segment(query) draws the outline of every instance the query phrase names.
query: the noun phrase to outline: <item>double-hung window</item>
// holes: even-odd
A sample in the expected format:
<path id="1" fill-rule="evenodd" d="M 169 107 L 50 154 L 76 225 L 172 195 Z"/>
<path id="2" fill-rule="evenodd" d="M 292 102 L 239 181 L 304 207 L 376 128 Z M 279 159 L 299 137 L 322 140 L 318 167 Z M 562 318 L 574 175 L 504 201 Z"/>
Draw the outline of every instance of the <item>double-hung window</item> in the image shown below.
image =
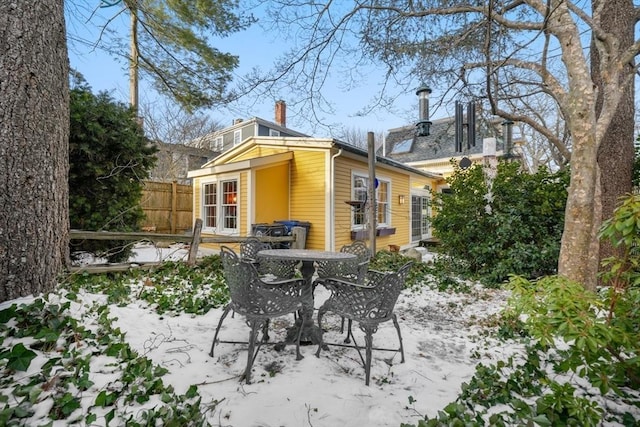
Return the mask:
<path id="1" fill-rule="evenodd" d="M 203 186 L 203 227 L 215 229 L 217 226 L 217 183 L 205 183 Z"/>
<path id="2" fill-rule="evenodd" d="M 362 202 L 352 210 L 352 226 L 356 229 L 365 227 L 367 220 L 367 216 L 365 208 L 365 204 L 370 205 L 367 200 L 368 184 L 369 180 L 368 176 L 355 174 L 352 177 L 352 200 Z M 390 190 L 390 181 L 378 178 L 376 178 L 377 184 L 375 191 L 376 197 L 376 221 L 379 226 L 385 226 L 390 225 L 390 211 L 389 213 L 391 191 Z"/>
<path id="3" fill-rule="evenodd" d="M 238 201 L 239 197 L 238 190 L 239 188 L 237 179 L 229 179 L 212 182 L 204 183 L 202 188 L 203 212 L 203 227 L 209 231 L 218 233 L 231 234 L 238 233 Z"/>
<path id="4" fill-rule="evenodd" d="M 217 136 L 214 141 L 213 150 L 216 151 L 222 151 L 223 147 L 223 137 L 221 136 Z"/>

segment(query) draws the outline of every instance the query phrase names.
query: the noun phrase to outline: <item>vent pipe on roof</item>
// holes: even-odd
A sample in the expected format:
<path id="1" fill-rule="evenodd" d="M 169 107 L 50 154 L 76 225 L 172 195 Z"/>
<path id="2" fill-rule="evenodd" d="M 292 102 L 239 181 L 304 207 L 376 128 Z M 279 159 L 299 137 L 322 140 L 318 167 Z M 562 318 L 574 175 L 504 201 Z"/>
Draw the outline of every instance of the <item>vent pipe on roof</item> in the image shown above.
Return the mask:
<path id="1" fill-rule="evenodd" d="M 432 123 L 429 119 L 429 96 L 432 92 L 430 88 L 424 85 L 417 89 L 416 94 L 419 99 L 419 120 L 416 126 L 416 136 L 430 136 L 430 127 Z"/>
<path id="2" fill-rule="evenodd" d="M 513 126 L 514 122 L 508 119 L 503 121 L 502 125 L 503 127 L 503 138 L 505 147 L 505 151 L 504 158 L 508 160 L 512 159 L 512 158 L 516 157 L 513 152 Z"/>

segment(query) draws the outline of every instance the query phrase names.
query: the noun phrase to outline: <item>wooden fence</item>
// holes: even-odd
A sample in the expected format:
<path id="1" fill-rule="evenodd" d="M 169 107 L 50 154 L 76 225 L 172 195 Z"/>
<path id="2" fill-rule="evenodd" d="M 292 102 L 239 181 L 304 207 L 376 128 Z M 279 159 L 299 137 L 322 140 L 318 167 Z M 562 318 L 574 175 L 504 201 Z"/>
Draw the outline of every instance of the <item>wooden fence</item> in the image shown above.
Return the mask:
<path id="1" fill-rule="evenodd" d="M 193 190 L 192 186 L 183 184 L 149 181 L 145 181 L 141 201 L 141 205 L 146 217 L 142 225 L 142 230 L 163 233 L 178 234 L 188 232 L 192 229 L 193 207 Z"/>

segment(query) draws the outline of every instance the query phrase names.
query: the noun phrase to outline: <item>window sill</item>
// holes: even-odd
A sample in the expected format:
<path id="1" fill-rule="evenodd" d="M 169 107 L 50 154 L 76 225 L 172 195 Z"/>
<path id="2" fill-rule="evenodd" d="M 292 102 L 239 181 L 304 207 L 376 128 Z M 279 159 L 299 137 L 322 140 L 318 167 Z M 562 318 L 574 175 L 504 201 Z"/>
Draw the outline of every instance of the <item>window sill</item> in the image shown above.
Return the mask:
<path id="1" fill-rule="evenodd" d="M 351 240 L 366 240 L 369 238 L 369 234 L 368 230 L 363 229 L 361 230 L 357 230 L 351 231 Z M 376 231 L 376 235 L 381 237 L 396 234 L 396 227 L 386 227 L 384 228 L 378 228 Z"/>
<path id="2" fill-rule="evenodd" d="M 376 235 L 379 236 L 383 236 L 392 235 L 396 233 L 396 229 L 394 226 L 393 228 L 389 227 L 384 227 L 386 228 L 378 228 L 376 231 Z"/>

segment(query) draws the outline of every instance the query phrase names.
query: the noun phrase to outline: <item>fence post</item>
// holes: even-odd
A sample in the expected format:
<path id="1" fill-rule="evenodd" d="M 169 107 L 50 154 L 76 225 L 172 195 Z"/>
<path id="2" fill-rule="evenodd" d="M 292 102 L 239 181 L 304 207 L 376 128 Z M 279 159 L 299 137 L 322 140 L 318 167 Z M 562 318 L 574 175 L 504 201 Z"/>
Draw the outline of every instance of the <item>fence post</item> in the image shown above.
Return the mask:
<path id="1" fill-rule="evenodd" d="M 177 181 L 173 180 L 172 183 L 172 187 L 171 210 L 171 219 L 170 224 L 171 230 L 171 234 L 176 234 L 177 222 L 178 217 L 177 210 Z"/>
<path id="2" fill-rule="evenodd" d="M 306 245 L 306 228 L 302 227 L 294 226 L 292 229 L 292 234 L 296 239 L 290 243 L 292 249 L 305 249 Z"/>
<path id="3" fill-rule="evenodd" d="M 189 251 L 188 259 L 187 264 L 192 266 L 195 265 L 198 251 L 199 243 L 200 243 L 202 226 L 203 224 L 202 219 L 198 218 L 195 221 L 192 239 Z"/>

